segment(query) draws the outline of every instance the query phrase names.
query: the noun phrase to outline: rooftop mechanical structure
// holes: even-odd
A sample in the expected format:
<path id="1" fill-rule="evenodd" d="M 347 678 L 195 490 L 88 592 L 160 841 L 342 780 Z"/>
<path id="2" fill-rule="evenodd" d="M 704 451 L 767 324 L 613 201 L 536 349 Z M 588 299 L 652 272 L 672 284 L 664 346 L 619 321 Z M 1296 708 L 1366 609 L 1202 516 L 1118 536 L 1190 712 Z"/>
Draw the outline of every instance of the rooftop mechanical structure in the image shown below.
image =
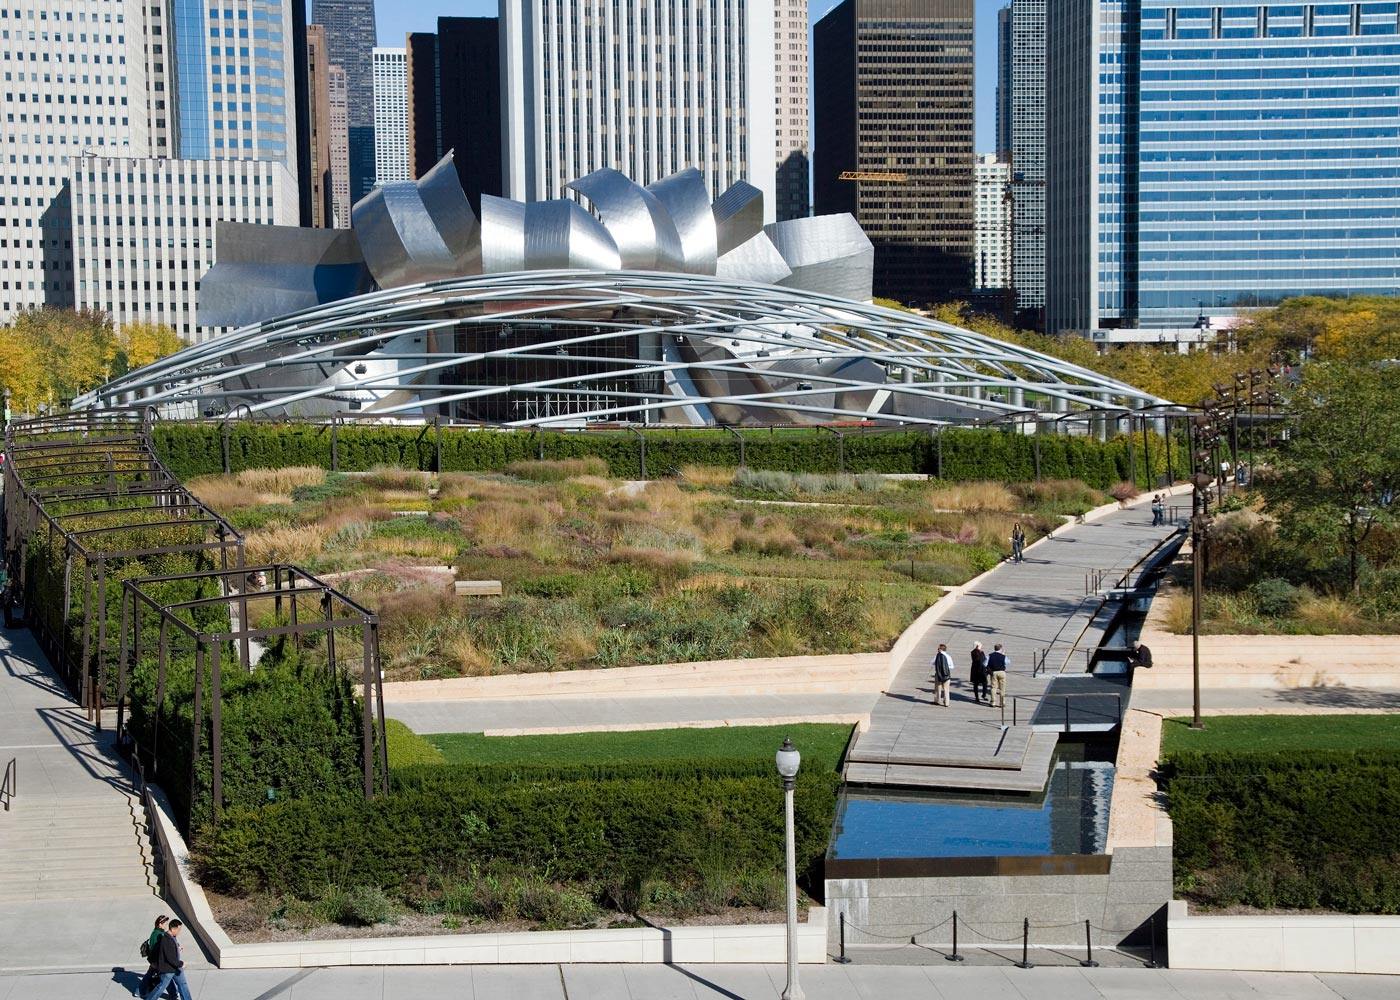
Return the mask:
<path id="1" fill-rule="evenodd" d="M 379 187 L 355 206 L 352 231 L 219 224 L 217 264 L 202 279 L 200 324 L 238 328 L 140 369 L 79 398 L 77 407 L 148 405 L 169 416 L 317 417 L 351 412 L 410 421 L 436 418 L 514 426 L 575 425 L 593 422 L 744 425 L 843 422 L 938 424 L 984 420 L 1030 412 L 1119 411 L 1162 404 L 1152 395 L 1061 360 L 947 324 L 869 304 L 874 249 L 850 215 L 807 218 L 764 226 L 760 192 L 740 181 L 711 204 L 700 172 L 688 169 L 644 188 L 613 170 L 599 170 L 569 185 L 580 198 L 523 204 L 484 195 L 479 220 L 465 198 L 448 157 L 421 179 Z"/>

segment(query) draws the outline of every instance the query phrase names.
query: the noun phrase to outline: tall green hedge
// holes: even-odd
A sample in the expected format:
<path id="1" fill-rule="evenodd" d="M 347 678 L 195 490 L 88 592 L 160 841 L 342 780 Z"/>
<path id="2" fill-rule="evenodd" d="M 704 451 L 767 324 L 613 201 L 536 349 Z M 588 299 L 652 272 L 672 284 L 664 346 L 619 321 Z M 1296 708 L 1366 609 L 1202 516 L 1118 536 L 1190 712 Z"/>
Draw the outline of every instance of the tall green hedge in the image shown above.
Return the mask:
<path id="1" fill-rule="evenodd" d="M 1350 913 L 1400 913 L 1400 751 L 1381 752 L 1302 751 L 1285 753 L 1213 752 L 1184 751 L 1171 755 L 1160 774 L 1174 828 L 1174 851 L 1178 889 L 1189 898 L 1206 905 L 1337 910 Z"/>
<path id="2" fill-rule="evenodd" d="M 984 480 L 1029 481 L 1036 478 L 1036 437 L 999 429 L 950 429 L 942 432 L 841 430 L 841 436 L 819 429 L 741 430 L 745 464 L 752 468 L 797 472 L 835 472 L 843 465 L 848 472 L 924 473 L 952 481 Z M 432 426 L 343 426 L 332 432 L 330 425 L 243 423 L 219 424 L 160 424 L 154 434 L 158 453 L 181 479 L 223 471 L 226 444 L 229 470 L 296 465 L 331 467 L 333 442 L 340 471 L 362 471 L 381 465 L 435 471 L 439 436 Z M 667 476 L 688 465 L 735 466 L 740 462 L 739 436 L 720 429 L 655 429 L 637 434 L 615 431 L 563 432 L 508 431 L 444 427 L 441 431 L 441 471 L 497 471 L 518 460 L 602 457 L 615 477 L 640 476 L 644 437 L 648 477 Z M 1146 454 L 1139 431 L 1131 448 L 1125 435 L 1102 443 L 1082 435 L 1039 435 L 1041 479 L 1079 479 L 1101 490 L 1128 478 L 1135 465 L 1139 485 L 1147 489 L 1167 471 L 1166 444 L 1162 437 L 1149 433 Z M 1188 467 L 1180 442 L 1172 466 L 1177 472 Z"/>
<path id="3" fill-rule="evenodd" d="M 493 863 L 547 872 L 552 880 L 597 886 L 617 899 L 646 879 L 694 879 L 699 859 L 721 850 L 727 864 L 776 872 L 783 863 L 782 790 L 768 763 L 758 775 L 752 762 L 671 764 L 662 773 L 647 765 L 583 766 L 562 769 L 435 767 L 408 770 L 391 795 L 368 802 L 351 796 L 323 796 L 229 811 L 217 828 L 208 828 L 196 844 L 195 859 L 204 886 L 236 896 L 267 891 L 311 900 L 324 886 L 347 879 L 402 895 L 428 879 L 470 877 L 475 868 Z M 840 779 L 834 770 L 802 775 L 795 798 L 799 871 L 807 872 L 823 855 Z"/>

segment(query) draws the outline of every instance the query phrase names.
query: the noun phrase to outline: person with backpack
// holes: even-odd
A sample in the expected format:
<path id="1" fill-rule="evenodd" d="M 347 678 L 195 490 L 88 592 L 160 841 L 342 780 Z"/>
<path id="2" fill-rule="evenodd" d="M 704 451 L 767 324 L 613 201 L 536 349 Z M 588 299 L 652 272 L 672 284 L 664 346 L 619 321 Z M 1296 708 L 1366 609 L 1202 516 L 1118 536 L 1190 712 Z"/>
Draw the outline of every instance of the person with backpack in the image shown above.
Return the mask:
<path id="1" fill-rule="evenodd" d="M 933 671 L 932 678 L 934 685 L 934 704 L 949 707 L 949 687 L 952 675 L 953 665 L 945 644 L 940 643 L 936 654 L 932 662 Z"/>
<path id="2" fill-rule="evenodd" d="M 148 967 L 141 979 L 137 995 L 144 996 L 159 978 L 155 968 L 159 947 L 159 939 L 164 935 L 169 918 L 164 913 L 156 917 L 153 927 L 147 939 L 142 942 L 140 949 L 140 956 L 148 960 Z"/>
<path id="3" fill-rule="evenodd" d="M 173 984 L 177 990 L 179 1000 L 192 1000 L 183 967 L 184 963 L 180 956 L 180 949 L 178 938 L 183 926 L 182 921 L 175 919 L 168 922 L 166 933 L 160 935 L 157 944 L 154 965 L 158 978 L 155 986 L 145 994 L 145 1000 L 157 1000 L 167 987 Z"/>

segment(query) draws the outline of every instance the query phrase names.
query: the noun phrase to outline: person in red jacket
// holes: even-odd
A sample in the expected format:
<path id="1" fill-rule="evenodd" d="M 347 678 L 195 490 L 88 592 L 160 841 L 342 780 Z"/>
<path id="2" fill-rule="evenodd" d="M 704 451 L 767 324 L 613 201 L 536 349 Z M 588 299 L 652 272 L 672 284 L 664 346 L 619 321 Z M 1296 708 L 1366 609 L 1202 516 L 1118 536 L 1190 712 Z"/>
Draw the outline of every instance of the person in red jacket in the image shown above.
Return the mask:
<path id="1" fill-rule="evenodd" d="M 183 967 L 178 939 L 184 925 L 179 919 L 169 921 L 165 934 L 160 936 L 157 953 L 154 957 L 154 967 L 159 976 L 156 987 L 146 994 L 145 1000 L 156 1000 L 173 981 L 176 986 L 180 1000 L 192 1000 Z"/>

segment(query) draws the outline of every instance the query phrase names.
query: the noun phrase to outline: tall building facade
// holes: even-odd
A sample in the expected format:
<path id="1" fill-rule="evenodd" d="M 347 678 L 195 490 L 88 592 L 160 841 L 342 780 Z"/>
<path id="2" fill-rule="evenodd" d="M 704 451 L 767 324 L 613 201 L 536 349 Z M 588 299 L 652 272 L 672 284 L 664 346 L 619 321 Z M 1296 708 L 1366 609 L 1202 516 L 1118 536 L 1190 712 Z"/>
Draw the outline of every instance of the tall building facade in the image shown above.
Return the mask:
<path id="1" fill-rule="evenodd" d="M 328 102 L 330 127 L 329 157 L 331 182 L 330 187 L 333 223 L 334 228 L 349 228 L 351 224 L 350 169 L 349 142 L 348 85 L 347 75 L 342 67 L 332 64 L 328 70 Z"/>
<path id="2" fill-rule="evenodd" d="M 373 69 L 376 185 L 412 179 L 409 133 L 408 90 L 406 49 L 377 47 L 372 51 Z"/>
<path id="3" fill-rule="evenodd" d="M 352 202 L 360 199 L 373 187 L 375 175 L 375 155 L 372 52 L 377 43 L 374 0 L 312 0 L 312 21 L 325 27 L 330 62 L 343 68 L 346 73 L 351 195 Z"/>
<path id="4" fill-rule="evenodd" d="M 996 110 L 995 124 L 996 132 L 996 152 L 1009 158 L 1011 150 L 1012 94 L 1012 7 L 1009 5 L 998 10 L 998 16 Z"/>
<path id="5" fill-rule="evenodd" d="M 449 151 L 453 152 L 458 177 L 474 211 L 479 211 L 480 195 L 503 196 L 501 149 L 503 145 L 499 19 L 493 18 L 440 17 L 436 34 L 411 34 L 408 38 L 408 78 L 412 172 L 415 179 L 430 169 Z"/>
<path id="6" fill-rule="evenodd" d="M 1001 77 L 1009 81 L 1010 97 L 1008 104 L 1012 198 L 1014 211 L 1012 272 L 1018 311 L 1039 314 L 1045 306 L 1046 77 L 1045 73 L 1047 0 L 1013 0 L 1010 11 L 1009 67 L 1001 67 Z"/>
<path id="7" fill-rule="evenodd" d="M 561 197 L 566 183 L 602 167 L 614 167 L 641 183 L 649 183 L 689 166 L 701 170 L 714 197 L 742 178 L 763 191 L 767 221 L 775 218 L 774 0 L 659 0 L 643 3 L 618 3 L 611 0 L 501 0 L 501 52 L 505 103 L 504 186 L 507 197 L 528 201 Z"/>
<path id="8" fill-rule="evenodd" d="M 219 331 L 194 325 L 200 277 L 216 262 L 215 225 L 219 220 L 297 226 L 300 215 L 300 199 L 296 180 L 283 164 L 274 160 L 194 160 L 97 156 L 74 159 L 70 178 L 76 265 L 76 306 L 108 312 L 117 327 L 136 321 L 165 323 L 190 342 L 206 339 Z"/>
<path id="9" fill-rule="evenodd" d="M 0 169 L 5 182 L 0 192 L 0 321 L 7 321 L 21 308 L 49 305 L 69 308 L 75 301 L 70 188 L 68 182 L 72 164 L 89 155 L 149 155 L 152 119 L 148 114 L 148 61 L 152 56 L 144 43 L 148 4 L 120 0 L 72 0 L 60 6 L 38 0 L 23 0 L 0 12 L 0 61 L 4 74 L 3 128 L 0 132 Z"/>
<path id="10" fill-rule="evenodd" d="M 808 216 L 811 209 L 810 186 L 809 41 L 808 0 L 773 0 L 775 12 L 774 48 L 776 164 L 776 218 L 781 221 Z"/>
<path id="11" fill-rule="evenodd" d="M 1011 287 L 1012 245 L 1011 164 L 996 153 L 980 154 L 975 165 L 973 288 L 977 290 L 1005 289 Z"/>
<path id="12" fill-rule="evenodd" d="M 875 245 L 875 294 L 918 305 L 963 294 L 972 281 L 974 152 L 973 85 L 973 0 L 845 0 L 815 25 L 813 60 L 815 129 L 814 184 L 817 214 L 852 212 Z M 864 179 L 841 179 L 849 171 Z"/>
<path id="13" fill-rule="evenodd" d="M 1395 294 L 1400 284 L 1400 10 L 1396 2 L 1228 7 L 1183 0 L 1057 0 L 1049 5 L 1048 68 L 1048 327 L 1189 327 L 1203 309 L 1253 307 L 1298 294 Z"/>
<path id="14" fill-rule="evenodd" d="M 331 144 L 334 127 L 330 105 L 330 70 L 325 43 L 324 26 L 312 25 L 308 29 L 307 55 L 310 132 L 310 172 L 305 181 L 310 187 L 311 213 L 311 226 L 330 228 L 333 224 Z"/>

